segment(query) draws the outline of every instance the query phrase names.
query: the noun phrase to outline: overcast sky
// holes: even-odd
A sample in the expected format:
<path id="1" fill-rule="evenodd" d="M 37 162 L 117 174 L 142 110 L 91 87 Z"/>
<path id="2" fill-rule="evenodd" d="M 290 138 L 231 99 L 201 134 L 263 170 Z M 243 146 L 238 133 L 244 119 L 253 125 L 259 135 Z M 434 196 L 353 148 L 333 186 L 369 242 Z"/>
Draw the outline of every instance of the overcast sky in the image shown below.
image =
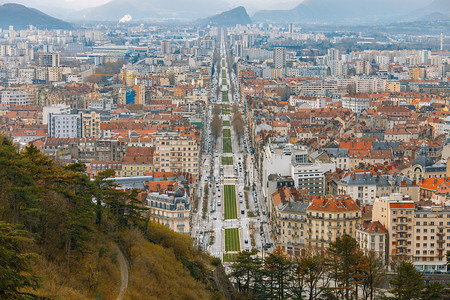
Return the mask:
<path id="1" fill-rule="evenodd" d="M 245 7 L 249 12 L 253 12 L 257 10 L 266 9 L 289 9 L 294 7 L 304 0 L 224 0 L 224 2 L 228 2 L 231 9 L 232 8 L 241 5 Z M 111 0 L 64 0 L 71 8 L 81 8 L 92 7 L 100 5 L 108 2 Z M 62 4 L 59 0 L 54 0 L 55 5 L 61 5 Z M 209 1 L 215 1 L 211 0 Z"/>

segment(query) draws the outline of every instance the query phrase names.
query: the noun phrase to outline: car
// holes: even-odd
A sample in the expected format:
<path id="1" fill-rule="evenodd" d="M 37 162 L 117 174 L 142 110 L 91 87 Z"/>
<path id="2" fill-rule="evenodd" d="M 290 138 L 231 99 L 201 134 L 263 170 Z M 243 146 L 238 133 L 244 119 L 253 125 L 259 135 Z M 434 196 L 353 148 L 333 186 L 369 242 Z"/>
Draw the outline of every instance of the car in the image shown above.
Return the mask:
<path id="1" fill-rule="evenodd" d="M 214 216 L 213 219 L 216 220 L 217 220 L 217 216 Z"/>
<path id="2" fill-rule="evenodd" d="M 243 210 L 241 210 L 241 214 L 244 215 L 245 213 L 245 211 Z"/>
<path id="3" fill-rule="evenodd" d="M 217 203 L 218 206 L 221 206 L 221 202 L 219 200 Z"/>
<path id="4" fill-rule="evenodd" d="M 243 193 L 241 192 L 239 192 L 239 196 L 242 197 L 243 197 Z"/>
<path id="5" fill-rule="evenodd" d="M 245 240 L 245 244 L 248 244 L 248 240 Z"/>
<path id="6" fill-rule="evenodd" d="M 243 202 L 243 200 L 241 198 L 240 201 L 241 205 Z"/>

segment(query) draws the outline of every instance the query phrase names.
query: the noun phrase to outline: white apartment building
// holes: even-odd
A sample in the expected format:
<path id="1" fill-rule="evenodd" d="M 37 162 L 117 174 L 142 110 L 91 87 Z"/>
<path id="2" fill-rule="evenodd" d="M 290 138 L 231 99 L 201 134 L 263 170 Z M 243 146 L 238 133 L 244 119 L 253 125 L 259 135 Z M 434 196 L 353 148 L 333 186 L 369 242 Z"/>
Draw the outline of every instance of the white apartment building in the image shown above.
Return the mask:
<path id="1" fill-rule="evenodd" d="M 22 90 L 14 90 L 6 89 L 8 90 L 3 90 L 0 95 L 1 99 L 1 104 L 6 105 L 30 105 L 31 103 L 30 95 L 26 91 Z"/>
<path id="2" fill-rule="evenodd" d="M 44 125 L 48 124 L 49 116 L 49 114 L 56 114 L 54 115 L 63 114 L 70 114 L 71 109 L 69 105 L 63 104 L 58 104 L 54 105 L 48 106 L 43 107 L 42 124 L 44 124 Z"/>
<path id="3" fill-rule="evenodd" d="M 54 114 L 50 113 L 48 116 L 48 132 L 50 137 L 57 138 L 75 138 L 83 136 L 82 127 L 82 114 Z"/>
<path id="4" fill-rule="evenodd" d="M 353 112 L 357 114 L 359 114 L 363 111 L 369 108 L 369 104 L 370 100 L 369 96 L 364 95 L 360 94 L 356 94 L 354 95 L 345 95 L 342 99 L 342 104 L 343 108 L 347 108 L 351 110 Z"/>

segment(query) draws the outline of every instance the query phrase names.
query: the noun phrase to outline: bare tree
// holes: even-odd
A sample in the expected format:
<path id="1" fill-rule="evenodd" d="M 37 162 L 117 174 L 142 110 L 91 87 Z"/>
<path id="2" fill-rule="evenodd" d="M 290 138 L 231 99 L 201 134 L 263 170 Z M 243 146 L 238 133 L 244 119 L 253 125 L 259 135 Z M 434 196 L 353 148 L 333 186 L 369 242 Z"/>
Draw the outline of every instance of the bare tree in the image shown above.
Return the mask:
<path id="1" fill-rule="evenodd" d="M 221 89 L 219 85 L 216 87 L 216 94 L 218 98 L 221 91 Z"/>
<path id="2" fill-rule="evenodd" d="M 220 115 L 222 111 L 222 109 L 221 105 L 217 104 L 213 106 L 212 113 L 215 115 Z"/>
<path id="3" fill-rule="evenodd" d="M 280 97 L 281 101 L 285 101 L 289 98 L 290 94 L 290 92 L 288 88 L 286 87 L 282 87 L 280 86 L 275 89 L 275 93 Z"/>
<path id="4" fill-rule="evenodd" d="M 239 111 L 239 107 L 237 103 L 235 103 L 232 105 L 231 112 L 234 114 Z"/>
<path id="5" fill-rule="evenodd" d="M 242 137 L 243 137 L 245 130 L 245 123 L 239 110 L 237 110 L 233 115 L 232 123 L 234 131 L 238 139 L 239 145 Z"/>
<path id="6" fill-rule="evenodd" d="M 171 72 L 170 71 L 167 75 L 167 77 L 169 80 L 169 84 L 173 86 L 173 84 L 174 86 L 176 82 L 176 78 L 175 73 Z"/>
<path id="7" fill-rule="evenodd" d="M 222 121 L 218 114 L 214 114 L 211 124 L 211 132 L 213 136 L 217 139 L 220 135 L 222 131 L 222 127 L 223 127 Z"/>
<path id="8" fill-rule="evenodd" d="M 328 276 L 326 276 L 327 270 L 324 257 L 318 254 L 309 253 L 305 256 L 298 258 L 294 268 L 292 276 L 293 278 L 291 291 L 299 299 L 305 299 L 314 300 L 319 299 L 324 290 L 328 289 L 329 281 Z M 302 296 L 306 293 L 306 297 Z"/>

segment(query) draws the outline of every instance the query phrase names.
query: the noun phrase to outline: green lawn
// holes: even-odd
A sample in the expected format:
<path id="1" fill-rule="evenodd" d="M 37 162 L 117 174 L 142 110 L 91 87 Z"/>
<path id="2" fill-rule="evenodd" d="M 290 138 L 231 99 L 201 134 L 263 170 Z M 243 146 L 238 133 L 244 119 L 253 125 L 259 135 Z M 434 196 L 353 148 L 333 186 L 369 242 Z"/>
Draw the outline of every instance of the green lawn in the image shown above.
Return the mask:
<path id="1" fill-rule="evenodd" d="M 239 230 L 238 228 L 232 228 L 228 229 L 225 229 L 225 251 L 234 251 L 239 252 L 240 250 Z"/>
<path id="2" fill-rule="evenodd" d="M 233 185 L 225 185 L 224 188 L 224 201 L 225 219 L 237 219 L 237 210 L 236 195 L 235 186 Z"/>
<path id="3" fill-rule="evenodd" d="M 229 129 L 223 129 L 223 137 L 226 138 L 230 138 L 231 136 L 231 130 Z"/>
<path id="4" fill-rule="evenodd" d="M 233 157 L 222 157 L 222 164 L 225 165 L 233 165 Z"/>
<path id="5" fill-rule="evenodd" d="M 222 66 L 225 67 L 225 60 L 223 58 L 222 62 Z"/>
<path id="6" fill-rule="evenodd" d="M 227 102 L 229 101 L 228 96 L 228 92 L 226 91 L 222 91 L 222 100 L 223 102 Z"/>
<path id="7" fill-rule="evenodd" d="M 227 85 L 227 80 L 228 79 L 224 78 L 222 80 L 222 85 Z"/>
<path id="8" fill-rule="evenodd" d="M 223 256 L 223 262 L 235 262 L 237 258 L 237 255 L 239 254 L 233 253 L 224 253 Z"/>
<path id="9" fill-rule="evenodd" d="M 231 138 L 223 138 L 223 153 L 232 153 L 232 145 Z"/>
<path id="10" fill-rule="evenodd" d="M 222 114 L 226 115 L 230 114 L 230 106 L 226 104 L 223 104 L 222 107 Z"/>
<path id="11" fill-rule="evenodd" d="M 224 120 L 223 122 L 223 126 L 230 126 L 231 125 L 229 120 Z"/>

